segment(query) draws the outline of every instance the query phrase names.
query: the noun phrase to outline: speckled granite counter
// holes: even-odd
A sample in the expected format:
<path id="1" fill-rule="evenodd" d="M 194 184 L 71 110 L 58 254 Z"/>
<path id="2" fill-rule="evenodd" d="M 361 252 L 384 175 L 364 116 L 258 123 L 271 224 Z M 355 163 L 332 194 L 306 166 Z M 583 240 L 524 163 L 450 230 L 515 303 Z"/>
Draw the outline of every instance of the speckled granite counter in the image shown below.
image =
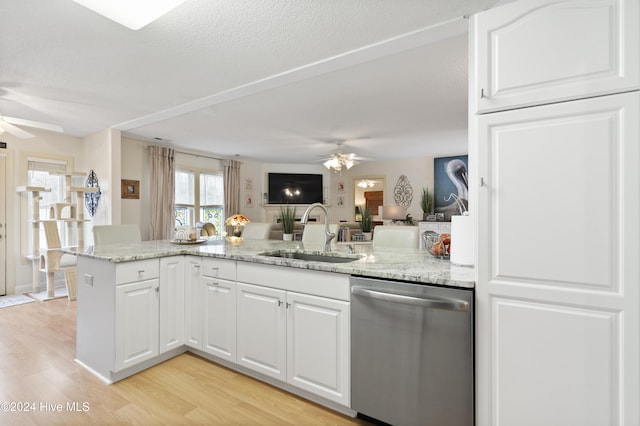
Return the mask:
<path id="1" fill-rule="evenodd" d="M 356 261 L 345 263 L 332 263 L 265 256 L 260 254 L 279 250 L 294 251 L 303 251 L 307 253 L 320 253 L 322 248 L 317 245 L 305 245 L 300 242 L 288 242 L 272 240 L 259 240 L 245 241 L 240 244 L 231 244 L 223 240 L 211 240 L 201 245 L 177 245 L 167 241 L 148 241 L 137 244 L 103 246 L 99 248 L 68 249 L 64 252 L 115 263 L 185 254 L 207 257 L 213 257 L 289 267 L 363 276 L 367 277 L 400 280 L 412 282 L 436 284 L 467 288 L 474 288 L 474 268 L 453 265 L 446 261 L 436 259 L 424 250 L 412 249 L 381 249 L 363 245 L 353 245 L 354 255 L 358 257 Z M 331 253 L 340 256 L 349 255 L 348 247 L 341 245 Z"/>

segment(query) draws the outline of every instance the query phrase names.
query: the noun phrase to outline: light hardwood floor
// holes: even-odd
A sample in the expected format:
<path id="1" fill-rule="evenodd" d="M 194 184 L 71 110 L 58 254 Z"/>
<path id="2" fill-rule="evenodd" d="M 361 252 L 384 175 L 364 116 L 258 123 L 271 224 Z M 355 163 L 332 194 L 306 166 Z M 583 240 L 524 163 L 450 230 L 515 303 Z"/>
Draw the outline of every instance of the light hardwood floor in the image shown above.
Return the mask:
<path id="1" fill-rule="evenodd" d="M 59 299 L 46 302 L 38 302 L 0 309 L 0 421 L 0 425 L 67 425 L 110 424 L 171 425 L 183 424 L 230 425 L 362 425 L 366 422 L 344 416 L 191 354 L 184 354 L 112 385 L 106 385 L 74 363 L 76 302 Z M 22 412 L 6 412 L 7 404 L 16 409 Z"/>

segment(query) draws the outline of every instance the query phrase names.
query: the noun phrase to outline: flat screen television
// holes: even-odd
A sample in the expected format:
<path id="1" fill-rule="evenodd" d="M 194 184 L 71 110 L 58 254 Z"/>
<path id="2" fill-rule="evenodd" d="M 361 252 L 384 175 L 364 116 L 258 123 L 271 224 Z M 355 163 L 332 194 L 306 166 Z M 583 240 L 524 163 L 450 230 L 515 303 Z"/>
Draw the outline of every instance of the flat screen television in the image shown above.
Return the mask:
<path id="1" fill-rule="evenodd" d="M 322 174 L 305 174 L 283 173 L 268 173 L 268 204 L 311 204 L 317 202 L 323 202 L 323 187 Z"/>

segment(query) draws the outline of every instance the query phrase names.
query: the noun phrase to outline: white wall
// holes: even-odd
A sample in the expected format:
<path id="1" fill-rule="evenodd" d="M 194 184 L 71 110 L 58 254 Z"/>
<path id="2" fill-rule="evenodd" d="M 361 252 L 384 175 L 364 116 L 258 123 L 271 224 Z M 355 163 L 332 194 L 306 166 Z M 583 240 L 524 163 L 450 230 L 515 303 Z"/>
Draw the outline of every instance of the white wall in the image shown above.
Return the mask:
<path id="1" fill-rule="evenodd" d="M 433 193 L 433 163 L 434 157 L 411 157 L 406 159 L 384 161 L 364 162 L 340 173 L 330 172 L 321 165 L 305 165 L 260 163 L 242 160 L 241 173 L 241 205 L 240 212 L 248 217 L 253 221 L 272 221 L 272 216 L 277 213 L 277 208 L 264 207 L 265 200 L 264 195 L 267 191 L 267 172 L 302 173 L 323 173 L 323 184 L 331 222 L 346 221 L 351 221 L 355 220 L 354 181 L 375 176 L 381 176 L 385 178 L 384 198 L 384 205 L 395 205 L 394 196 L 394 188 L 401 175 L 405 175 L 411 184 L 413 191 L 413 200 L 407 211 L 416 220 L 422 220 L 422 211 L 420 207 L 420 200 L 422 189 L 426 187 Z M 254 205 L 250 208 L 245 206 L 244 199 L 248 193 L 253 194 L 254 198 Z M 467 154 L 457 150 L 452 152 L 438 153 L 437 157 Z M 344 206 L 337 206 L 337 196 L 343 196 L 345 201 Z M 252 189 L 247 191 L 244 187 L 247 180 L 251 180 Z M 344 192 L 338 192 L 338 186 L 340 182 L 344 183 Z M 300 206 L 298 214 L 302 214 L 306 206 Z"/>
<path id="2" fill-rule="evenodd" d="M 140 184 L 139 189 L 140 195 L 140 199 L 121 199 L 121 224 L 139 224 L 141 233 L 142 240 L 148 240 L 150 231 L 150 190 L 149 167 L 149 157 L 147 148 L 150 143 L 134 139 L 123 137 L 121 147 L 121 179 L 132 180 L 137 180 Z M 121 187 L 118 187 L 118 191 L 121 191 Z"/>
<path id="3" fill-rule="evenodd" d="M 120 224 L 121 218 L 120 186 L 121 174 L 121 135 L 119 130 L 106 129 L 93 135 L 88 136 L 82 139 L 81 159 L 83 171 L 94 170 L 98 178 L 101 192 L 101 198 L 95 215 L 85 228 L 86 244 L 91 246 L 93 242 L 91 230 L 92 225 Z"/>

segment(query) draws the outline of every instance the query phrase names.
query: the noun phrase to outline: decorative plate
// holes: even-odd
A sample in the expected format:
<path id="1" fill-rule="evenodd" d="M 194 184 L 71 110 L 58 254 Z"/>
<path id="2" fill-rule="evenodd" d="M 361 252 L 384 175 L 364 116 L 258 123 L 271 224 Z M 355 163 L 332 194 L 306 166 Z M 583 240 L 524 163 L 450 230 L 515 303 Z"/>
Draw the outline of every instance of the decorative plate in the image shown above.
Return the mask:
<path id="1" fill-rule="evenodd" d="M 173 244 L 184 245 L 192 245 L 201 244 L 207 241 L 206 239 L 199 239 L 195 240 L 171 240 L 169 241 Z"/>

